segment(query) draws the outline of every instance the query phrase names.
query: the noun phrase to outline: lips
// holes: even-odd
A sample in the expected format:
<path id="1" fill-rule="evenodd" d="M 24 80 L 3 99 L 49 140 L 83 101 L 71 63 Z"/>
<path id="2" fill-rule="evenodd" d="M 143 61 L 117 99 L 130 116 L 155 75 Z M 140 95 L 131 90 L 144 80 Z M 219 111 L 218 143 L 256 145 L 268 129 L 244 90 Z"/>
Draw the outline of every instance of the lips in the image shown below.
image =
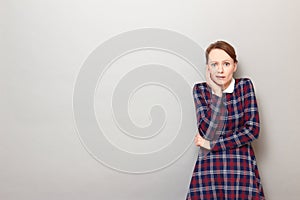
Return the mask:
<path id="1" fill-rule="evenodd" d="M 224 76 L 215 76 L 219 79 L 224 79 L 226 77 Z"/>

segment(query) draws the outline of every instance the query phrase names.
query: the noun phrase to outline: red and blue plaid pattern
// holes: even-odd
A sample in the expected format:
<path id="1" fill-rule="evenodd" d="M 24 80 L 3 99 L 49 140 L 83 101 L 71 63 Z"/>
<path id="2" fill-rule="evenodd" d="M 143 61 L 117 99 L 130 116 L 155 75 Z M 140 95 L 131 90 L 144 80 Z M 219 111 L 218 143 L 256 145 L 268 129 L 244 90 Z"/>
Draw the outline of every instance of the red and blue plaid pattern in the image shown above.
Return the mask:
<path id="1" fill-rule="evenodd" d="M 205 151 L 201 148 L 194 170 L 186 200 L 197 200 L 202 199 L 206 200 L 233 199 L 248 199 L 263 200 L 265 199 L 262 185 L 258 170 L 254 152 L 251 145 L 252 141 L 258 138 L 259 134 L 259 115 L 253 85 L 250 79 L 244 78 L 235 80 L 235 87 L 233 93 L 226 93 L 221 97 L 214 95 L 206 83 L 199 83 L 194 86 L 193 91 L 195 105 L 197 116 L 197 123 L 199 132 L 201 136 L 211 141 L 212 150 L 204 155 Z"/>

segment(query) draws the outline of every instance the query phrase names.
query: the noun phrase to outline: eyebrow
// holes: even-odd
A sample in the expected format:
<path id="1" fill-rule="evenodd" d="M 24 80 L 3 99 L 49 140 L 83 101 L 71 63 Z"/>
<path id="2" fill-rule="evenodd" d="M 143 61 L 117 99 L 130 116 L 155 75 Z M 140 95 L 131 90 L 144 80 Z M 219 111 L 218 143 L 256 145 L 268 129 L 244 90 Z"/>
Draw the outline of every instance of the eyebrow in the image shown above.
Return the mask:
<path id="1" fill-rule="evenodd" d="M 227 59 L 220 62 L 224 62 L 227 61 L 229 62 L 232 61 Z M 219 61 L 209 61 L 209 63 L 217 62 Z"/>

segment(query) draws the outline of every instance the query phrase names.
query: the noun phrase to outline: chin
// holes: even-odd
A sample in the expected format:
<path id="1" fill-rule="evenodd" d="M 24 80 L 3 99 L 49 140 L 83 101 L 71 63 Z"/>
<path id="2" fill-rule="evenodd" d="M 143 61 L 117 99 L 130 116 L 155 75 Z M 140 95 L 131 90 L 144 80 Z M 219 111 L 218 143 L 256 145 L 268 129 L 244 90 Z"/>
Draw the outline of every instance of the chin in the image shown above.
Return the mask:
<path id="1" fill-rule="evenodd" d="M 223 88 L 225 85 L 228 85 L 229 81 L 225 81 L 215 80 L 213 81 L 219 86 Z"/>
<path id="2" fill-rule="evenodd" d="M 219 86 L 223 86 L 225 84 L 223 83 L 227 83 L 226 82 L 218 80 L 214 80 L 215 83 Z"/>

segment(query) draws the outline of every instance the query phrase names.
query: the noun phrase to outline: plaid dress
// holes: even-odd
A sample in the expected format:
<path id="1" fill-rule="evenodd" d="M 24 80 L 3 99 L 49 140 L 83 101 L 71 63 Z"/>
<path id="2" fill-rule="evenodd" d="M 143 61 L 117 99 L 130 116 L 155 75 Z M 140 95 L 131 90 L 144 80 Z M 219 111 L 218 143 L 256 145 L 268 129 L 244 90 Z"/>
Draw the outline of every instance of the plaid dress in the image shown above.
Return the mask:
<path id="1" fill-rule="evenodd" d="M 258 138 L 259 134 L 259 116 L 257 104 L 253 86 L 251 80 L 247 78 L 235 79 L 234 89 L 233 93 L 223 93 L 222 97 L 215 96 L 206 83 L 197 83 L 193 89 L 193 93 L 197 117 L 197 124 L 200 135 L 206 139 L 211 141 L 211 150 L 207 151 L 201 147 L 191 180 L 189 190 L 187 196 L 187 200 L 238 199 L 264 200 L 265 199 L 262 185 L 254 153 L 251 142 Z"/>

